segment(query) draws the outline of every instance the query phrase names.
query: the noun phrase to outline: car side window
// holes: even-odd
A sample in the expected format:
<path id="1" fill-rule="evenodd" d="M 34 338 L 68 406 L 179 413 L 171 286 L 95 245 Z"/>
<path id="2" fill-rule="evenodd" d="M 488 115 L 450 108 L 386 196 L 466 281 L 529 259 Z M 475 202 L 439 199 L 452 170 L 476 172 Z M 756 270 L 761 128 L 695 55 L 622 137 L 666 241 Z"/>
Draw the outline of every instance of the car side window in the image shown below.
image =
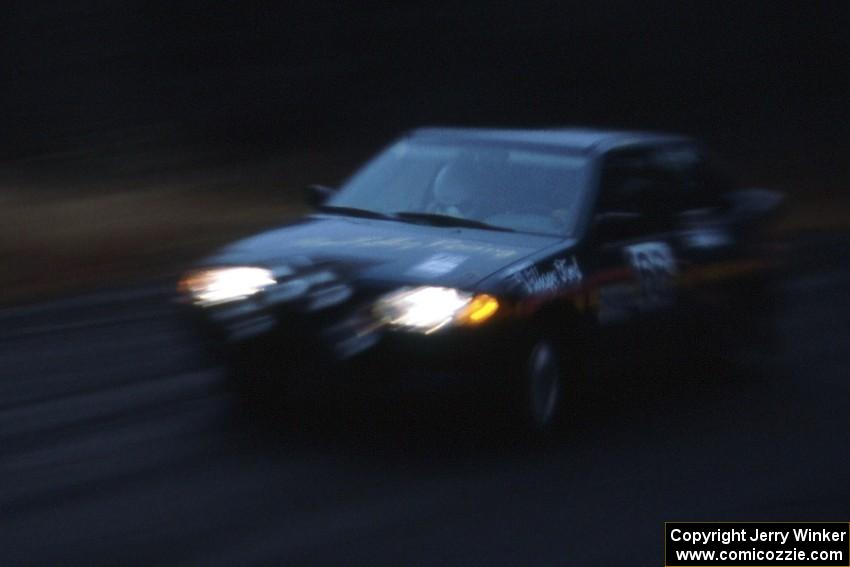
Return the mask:
<path id="1" fill-rule="evenodd" d="M 717 163 L 716 159 L 704 149 L 692 144 L 683 144 L 660 148 L 652 157 L 660 168 L 668 170 L 674 182 L 675 188 L 671 196 L 671 210 L 677 214 L 714 213 L 724 207 L 723 194 L 732 189 L 731 177 Z"/>
<path id="2" fill-rule="evenodd" d="M 607 219 L 621 219 L 618 231 L 611 233 L 608 237 L 636 238 L 669 230 L 671 226 L 671 213 L 672 197 L 675 192 L 676 180 L 670 168 L 665 167 L 654 158 L 652 150 L 631 150 L 610 155 L 603 165 L 600 190 L 600 200 L 597 209 L 597 220 L 608 224 Z"/>

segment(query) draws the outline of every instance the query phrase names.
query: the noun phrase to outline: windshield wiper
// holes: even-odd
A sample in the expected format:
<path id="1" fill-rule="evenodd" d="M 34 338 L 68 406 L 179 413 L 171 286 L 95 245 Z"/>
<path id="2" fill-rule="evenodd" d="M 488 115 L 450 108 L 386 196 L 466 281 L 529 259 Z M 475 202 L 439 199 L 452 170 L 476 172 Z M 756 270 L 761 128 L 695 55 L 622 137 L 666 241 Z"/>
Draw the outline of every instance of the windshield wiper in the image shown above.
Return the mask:
<path id="1" fill-rule="evenodd" d="M 321 205 L 317 207 L 320 212 L 365 218 L 386 219 L 392 219 L 393 217 L 384 213 L 372 210 L 345 206 L 325 205 Z"/>
<path id="2" fill-rule="evenodd" d="M 517 232 L 512 229 L 487 223 L 482 221 L 442 214 L 411 211 L 402 211 L 390 214 L 378 212 L 373 210 L 354 207 L 329 205 L 322 205 L 316 208 L 320 212 L 365 218 L 392 220 L 420 221 L 433 226 L 477 228 L 496 231 L 511 232 Z"/>
<path id="3" fill-rule="evenodd" d="M 402 220 L 421 221 L 434 226 L 456 227 L 477 228 L 489 230 L 509 232 L 516 232 L 509 228 L 490 224 L 485 222 L 472 219 L 435 213 L 431 213 L 410 211 L 400 211 L 392 214 L 391 216 Z"/>

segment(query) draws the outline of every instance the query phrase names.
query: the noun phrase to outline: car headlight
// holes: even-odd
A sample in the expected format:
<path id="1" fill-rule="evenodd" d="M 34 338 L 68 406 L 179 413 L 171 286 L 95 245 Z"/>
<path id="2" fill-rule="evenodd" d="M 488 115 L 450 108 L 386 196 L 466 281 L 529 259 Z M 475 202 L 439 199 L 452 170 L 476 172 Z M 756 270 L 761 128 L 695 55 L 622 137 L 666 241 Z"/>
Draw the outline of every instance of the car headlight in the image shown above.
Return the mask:
<path id="1" fill-rule="evenodd" d="M 430 334 L 448 325 L 474 325 L 479 324 L 490 318 L 498 310 L 499 304 L 495 297 L 485 294 L 474 294 L 451 288 L 424 286 L 413 288 L 405 288 L 389 293 L 378 300 L 374 308 L 375 314 L 382 323 L 393 327 Z"/>
<path id="2" fill-rule="evenodd" d="M 189 295 L 193 302 L 205 306 L 209 306 L 244 299 L 257 293 L 263 289 L 276 283 L 273 273 L 265 268 L 253 267 L 223 267 L 198 270 L 188 273 L 180 281 L 178 288 L 181 292 Z"/>

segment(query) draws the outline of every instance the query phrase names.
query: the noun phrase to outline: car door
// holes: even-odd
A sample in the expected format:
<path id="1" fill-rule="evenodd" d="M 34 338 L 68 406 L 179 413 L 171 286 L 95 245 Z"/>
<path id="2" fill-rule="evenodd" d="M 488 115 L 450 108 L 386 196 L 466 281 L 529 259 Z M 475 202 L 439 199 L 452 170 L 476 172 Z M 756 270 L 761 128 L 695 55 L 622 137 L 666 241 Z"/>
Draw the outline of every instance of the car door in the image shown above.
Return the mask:
<path id="1" fill-rule="evenodd" d="M 721 301 L 714 294 L 741 276 L 745 276 L 758 268 L 758 261 L 753 250 L 746 250 L 746 239 L 742 237 L 741 226 L 734 221 L 733 207 L 727 197 L 735 188 L 731 178 L 718 167 L 704 149 L 694 145 L 670 148 L 658 155 L 658 160 L 675 172 L 676 180 L 673 221 L 674 243 L 680 266 L 680 288 L 690 304 Z"/>
<path id="2" fill-rule="evenodd" d="M 652 155 L 657 166 L 669 172 L 673 182 L 669 208 L 672 214 L 672 229 L 675 233 L 674 240 L 682 267 L 685 272 L 696 266 L 726 260 L 735 254 L 738 237 L 729 218 L 729 204 L 723 198 L 733 187 L 731 179 L 710 159 L 706 151 L 696 144 L 679 144 L 660 148 Z"/>
<path id="3" fill-rule="evenodd" d="M 676 280 L 678 265 L 672 231 L 673 226 L 670 194 L 675 188 L 675 179 L 653 159 L 655 148 L 640 148 L 611 153 L 605 157 L 601 167 L 599 194 L 591 231 L 593 254 L 599 264 L 597 270 L 598 318 L 600 324 L 605 325 L 632 322 L 639 318 L 669 311 L 676 301 Z"/>

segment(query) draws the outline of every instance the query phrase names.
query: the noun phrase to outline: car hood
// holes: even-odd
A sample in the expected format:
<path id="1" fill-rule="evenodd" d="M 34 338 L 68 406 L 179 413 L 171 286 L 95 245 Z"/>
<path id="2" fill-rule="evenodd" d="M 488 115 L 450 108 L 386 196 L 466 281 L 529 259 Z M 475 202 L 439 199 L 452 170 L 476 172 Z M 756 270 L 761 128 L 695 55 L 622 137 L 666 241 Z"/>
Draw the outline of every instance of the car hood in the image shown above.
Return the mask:
<path id="1" fill-rule="evenodd" d="M 254 265 L 300 271 L 311 266 L 321 266 L 348 280 L 372 281 L 390 284 L 428 284 L 471 289 L 487 276 L 547 247 L 564 241 L 558 237 L 467 228 L 439 227 L 386 220 L 368 219 L 329 215 L 317 215 L 306 218 L 295 224 L 268 231 L 234 243 L 204 261 L 203 265 Z"/>

